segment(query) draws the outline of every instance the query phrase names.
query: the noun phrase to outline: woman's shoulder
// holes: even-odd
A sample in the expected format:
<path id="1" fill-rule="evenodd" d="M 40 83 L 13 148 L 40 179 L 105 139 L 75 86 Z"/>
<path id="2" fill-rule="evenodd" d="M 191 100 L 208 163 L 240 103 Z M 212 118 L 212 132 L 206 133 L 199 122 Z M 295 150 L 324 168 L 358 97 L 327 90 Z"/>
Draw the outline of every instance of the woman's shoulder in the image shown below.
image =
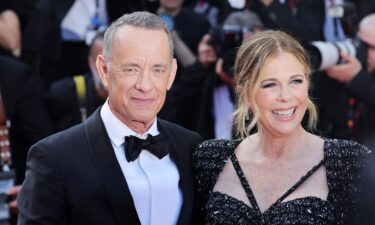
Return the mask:
<path id="1" fill-rule="evenodd" d="M 370 166 L 371 152 L 368 148 L 362 145 L 357 142 L 350 140 L 329 139 L 325 139 L 324 149 L 325 159 L 325 163 L 327 171 L 327 175 L 337 184 L 341 184 L 346 187 L 349 184 L 359 184 L 363 178 L 363 172 Z"/>
<path id="2" fill-rule="evenodd" d="M 232 154 L 237 145 L 242 141 L 238 140 L 232 140 L 220 139 L 218 140 L 208 140 L 203 142 L 197 146 L 193 154 L 193 165 L 194 175 L 196 180 L 199 184 L 197 188 L 200 192 L 208 192 L 216 181 L 219 174 L 222 170 L 226 162 L 228 161 L 230 154 Z"/>
<path id="3" fill-rule="evenodd" d="M 324 149 L 326 158 L 338 160 L 347 160 L 351 161 L 354 159 L 363 160 L 367 158 L 368 158 L 371 153 L 371 149 L 370 151 L 366 146 L 362 145 L 357 142 L 352 140 L 330 139 L 325 139 Z"/>
<path id="4" fill-rule="evenodd" d="M 234 152 L 235 147 L 240 143 L 240 140 L 217 139 L 216 139 L 211 139 L 213 140 L 207 140 L 201 143 L 196 147 L 194 152 L 193 155 L 193 162 L 210 161 L 220 161 L 228 158 L 230 154 Z"/>
<path id="5" fill-rule="evenodd" d="M 325 139 L 325 164 L 327 173 L 328 185 L 332 193 L 331 196 L 336 199 L 335 201 L 341 209 L 343 214 L 352 221 L 350 224 L 360 224 L 362 223 L 357 223 L 359 211 L 352 210 L 358 208 L 358 204 L 361 200 L 361 198 L 366 188 L 367 172 L 371 165 L 371 151 L 366 147 L 354 141 L 350 140 Z"/>

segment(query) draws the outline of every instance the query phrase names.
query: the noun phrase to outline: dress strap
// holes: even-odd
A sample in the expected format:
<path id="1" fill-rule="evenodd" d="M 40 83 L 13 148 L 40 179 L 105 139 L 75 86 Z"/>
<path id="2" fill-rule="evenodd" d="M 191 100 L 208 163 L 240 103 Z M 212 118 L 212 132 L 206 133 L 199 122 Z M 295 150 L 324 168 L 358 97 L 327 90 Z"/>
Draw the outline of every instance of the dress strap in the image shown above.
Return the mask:
<path id="1" fill-rule="evenodd" d="M 321 160 L 321 161 L 310 170 L 303 176 L 302 176 L 300 180 L 288 190 L 278 199 L 276 201 L 270 208 L 278 205 L 288 196 L 293 192 L 305 181 L 313 174 L 323 165 L 324 165 L 324 159 Z"/>
<path id="2" fill-rule="evenodd" d="M 243 187 L 250 202 L 253 208 L 260 213 L 261 212 L 257 203 L 254 195 L 246 178 L 244 173 L 240 166 L 237 158 L 234 152 L 230 155 L 230 158 L 237 174 Z"/>
<path id="3" fill-rule="evenodd" d="M 253 208 L 260 213 L 262 213 L 261 212 L 257 203 L 254 195 L 247 180 L 243 171 L 234 152 L 230 156 L 230 158 L 237 174 L 249 200 Z M 302 176 L 300 180 L 288 190 L 279 198 L 276 200 L 277 201 L 268 208 L 270 208 L 274 207 L 278 205 L 288 196 L 293 192 L 305 181 L 313 174 L 323 165 L 324 165 L 325 161 L 323 158 L 321 161 L 310 170 L 303 176 Z"/>

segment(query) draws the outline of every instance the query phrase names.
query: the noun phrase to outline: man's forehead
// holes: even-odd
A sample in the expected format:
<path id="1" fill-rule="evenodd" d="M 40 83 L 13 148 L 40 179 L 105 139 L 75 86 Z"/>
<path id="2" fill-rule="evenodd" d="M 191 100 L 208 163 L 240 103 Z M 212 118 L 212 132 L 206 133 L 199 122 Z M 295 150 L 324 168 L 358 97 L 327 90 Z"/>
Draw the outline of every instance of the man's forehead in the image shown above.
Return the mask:
<path id="1" fill-rule="evenodd" d="M 359 36 L 363 42 L 364 41 L 367 45 L 374 47 L 375 47 L 375 29 L 370 29 L 366 30 L 360 31 Z"/>
<path id="2" fill-rule="evenodd" d="M 125 34 L 127 35 L 139 32 L 151 33 L 158 34 L 158 33 L 163 34 L 167 37 L 167 35 L 163 29 L 153 28 L 140 27 L 126 24 L 122 26 L 117 30 L 116 34 L 120 34 L 118 33 L 125 35 Z"/>
<path id="3" fill-rule="evenodd" d="M 371 14 L 371 15 L 366 17 L 360 22 L 359 37 L 367 44 L 371 46 L 375 46 L 375 14 Z"/>

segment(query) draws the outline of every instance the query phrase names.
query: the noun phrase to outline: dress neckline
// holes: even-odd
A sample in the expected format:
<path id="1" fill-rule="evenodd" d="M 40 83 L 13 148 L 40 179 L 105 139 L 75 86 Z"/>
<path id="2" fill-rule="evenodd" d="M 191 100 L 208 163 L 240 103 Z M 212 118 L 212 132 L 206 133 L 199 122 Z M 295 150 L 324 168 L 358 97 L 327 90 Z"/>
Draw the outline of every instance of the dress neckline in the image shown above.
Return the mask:
<path id="1" fill-rule="evenodd" d="M 283 201 L 287 197 L 301 185 L 305 181 L 313 174 L 323 165 L 325 165 L 326 157 L 326 149 L 328 146 L 327 140 L 324 139 L 323 149 L 324 153 L 323 159 L 315 165 L 290 188 L 281 196 L 269 207 L 265 211 L 261 211 L 258 205 L 255 197 L 245 176 L 241 167 L 235 154 L 235 150 L 242 140 L 236 140 L 231 153 L 230 152 L 229 159 L 231 160 L 236 172 L 236 173 L 240 180 L 242 186 L 245 190 L 246 195 L 250 202 L 251 208 L 256 210 L 259 215 L 264 214 L 269 211 L 281 204 L 295 201 L 307 198 L 313 198 L 319 199 L 324 202 L 329 199 L 330 193 L 329 189 L 328 192 L 327 198 L 328 199 L 324 200 L 318 197 L 311 196 L 307 196 L 289 200 L 284 202 Z M 327 184 L 329 188 L 328 173 L 327 175 Z M 242 201 L 233 197 L 235 199 L 242 202 Z M 225 193 L 217 192 L 225 195 Z M 230 197 L 232 196 L 226 195 Z M 243 204 L 248 205 L 244 203 L 244 201 Z"/>
<path id="2" fill-rule="evenodd" d="M 240 180 L 242 186 L 245 190 L 247 196 L 253 208 L 260 214 L 262 214 L 255 197 L 248 182 L 235 154 L 234 151 L 233 152 L 230 156 L 230 158 L 237 174 Z M 324 163 L 324 159 L 322 159 L 319 163 L 314 166 L 303 176 L 290 188 L 281 196 L 268 208 L 263 212 L 263 213 L 272 209 L 273 208 L 277 207 L 281 202 L 293 192 L 305 181 L 321 167 Z"/>
<path id="3" fill-rule="evenodd" d="M 250 206 L 241 200 L 234 197 L 228 194 L 218 191 L 214 191 L 210 194 L 213 196 L 214 195 L 220 195 L 224 196 L 234 202 L 237 203 L 246 208 L 249 210 L 253 211 L 255 214 L 263 216 L 266 215 L 271 211 L 277 207 L 270 207 L 264 211 L 262 212 Z M 279 207 L 296 203 L 296 202 L 301 201 L 310 200 L 308 201 L 318 202 L 324 204 L 332 204 L 327 200 L 325 200 L 315 196 L 303 196 L 305 197 L 300 197 L 293 199 L 285 201 L 280 202 L 278 205 Z"/>

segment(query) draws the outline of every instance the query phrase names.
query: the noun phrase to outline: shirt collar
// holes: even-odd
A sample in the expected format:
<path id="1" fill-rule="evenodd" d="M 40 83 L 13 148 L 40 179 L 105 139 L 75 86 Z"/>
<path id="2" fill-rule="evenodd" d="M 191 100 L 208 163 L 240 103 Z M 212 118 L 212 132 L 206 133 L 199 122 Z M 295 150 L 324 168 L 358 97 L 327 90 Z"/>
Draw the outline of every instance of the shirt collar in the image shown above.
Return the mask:
<path id="1" fill-rule="evenodd" d="M 112 143 L 117 147 L 124 143 L 124 137 L 132 135 L 142 139 L 146 139 L 148 134 L 150 134 L 154 136 L 159 134 L 159 132 L 157 128 L 157 121 L 156 117 L 155 119 L 151 126 L 145 133 L 141 135 L 137 133 L 130 128 L 121 121 L 114 115 L 109 107 L 108 100 L 107 98 L 107 100 L 103 105 L 100 112 L 100 115 L 102 119 L 107 132 Z"/>

